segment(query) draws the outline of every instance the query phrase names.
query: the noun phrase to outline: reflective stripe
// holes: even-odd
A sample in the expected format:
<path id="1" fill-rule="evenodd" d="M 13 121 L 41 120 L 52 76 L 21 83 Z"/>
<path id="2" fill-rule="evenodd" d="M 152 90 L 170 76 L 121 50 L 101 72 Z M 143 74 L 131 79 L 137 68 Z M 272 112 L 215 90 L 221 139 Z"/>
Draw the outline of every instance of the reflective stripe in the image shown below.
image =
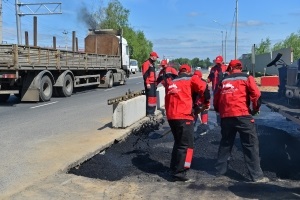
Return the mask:
<path id="1" fill-rule="evenodd" d="M 190 168 L 193 155 L 193 149 L 189 148 L 187 150 L 186 157 L 184 165 L 184 168 Z"/>
<path id="2" fill-rule="evenodd" d="M 191 164 L 192 163 L 185 162 L 184 167 L 185 168 L 190 168 Z"/>
<path id="3" fill-rule="evenodd" d="M 180 77 L 182 78 L 177 78 L 172 81 L 176 82 L 174 81 L 186 80 L 190 80 L 192 78 L 190 77 Z"/>
<path id="4" fill-rule="evenodd" d="M 148 97 L 148 105 L 151 104 L 156 104 L 157 102 L 157 98 L 155 97 Z"/>
<path id="5" fill-rule="evenodd" d="M 226 78 L 222 80 L 222 83 L 226 81 L 232 81 L 241 80 L 245 80 L 245 82 L 248 78 L 249 77 L 244 77 L 240 76 L 238 77 Z"/>

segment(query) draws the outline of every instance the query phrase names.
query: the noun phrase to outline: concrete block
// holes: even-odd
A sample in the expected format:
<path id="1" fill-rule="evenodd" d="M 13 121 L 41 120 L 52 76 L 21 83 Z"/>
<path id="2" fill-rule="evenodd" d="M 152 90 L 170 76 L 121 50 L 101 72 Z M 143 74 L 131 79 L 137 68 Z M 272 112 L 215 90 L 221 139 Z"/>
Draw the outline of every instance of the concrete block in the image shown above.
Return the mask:
<path id="1" fill-rule="evenodd" d="M 146 113 L 146 97 L 145 95 L 141 95 L 136 97 L 135 97 L 124 102 L 123 107 L 123 122 L 122 127 L 127 127 L 138 121 L 144 117 L 145 117 Z"/>
<path id="2" fill-rule="evenodd" d="M 113 105 L 113 106 L 112 127 L 117 128 L 125 128 L 129 126 L 143 118 L 146 114 L 146 97 L 145 95 L 141 95 L 133 98 L 126 101 L 123 101 Z"/>
<path id="3" fill-rule="evenodd" d="M 162 85 L 161 87 L 158 87 L 156 91 L 157 101 L 157 109 L 160 109 L 165 106 L 165 89 Z"/>
<path id="4" fill-rule="evenodd" d="M 113 108 L 112 123 L 112 127 L 117 128 L 122 127 L 123 121 L 123 106 L 124 102 L 120 102 L 116 104 L 113 104 Z"/>

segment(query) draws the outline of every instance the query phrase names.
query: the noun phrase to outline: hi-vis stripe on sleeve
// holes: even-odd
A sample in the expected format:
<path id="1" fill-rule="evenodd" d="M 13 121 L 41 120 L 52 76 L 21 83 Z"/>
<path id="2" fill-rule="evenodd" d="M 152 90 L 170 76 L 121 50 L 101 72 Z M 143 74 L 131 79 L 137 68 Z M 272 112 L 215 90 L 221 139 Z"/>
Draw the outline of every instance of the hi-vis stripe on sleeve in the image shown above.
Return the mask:
<path id="1" fill-rule="evenodd" d="M 186 157 L 184 165 L 184 168 L 190 168 L 193 155 L 193 149 L 189 148 L 187 150 Z"/>
<path id="2" fill-rule="evenodd" d="M 177 78 L 173 80 L 174 82 L 182 80 L 190 80 L 192 78 L 190 77 L 179 77 L 181 78 Z"/>

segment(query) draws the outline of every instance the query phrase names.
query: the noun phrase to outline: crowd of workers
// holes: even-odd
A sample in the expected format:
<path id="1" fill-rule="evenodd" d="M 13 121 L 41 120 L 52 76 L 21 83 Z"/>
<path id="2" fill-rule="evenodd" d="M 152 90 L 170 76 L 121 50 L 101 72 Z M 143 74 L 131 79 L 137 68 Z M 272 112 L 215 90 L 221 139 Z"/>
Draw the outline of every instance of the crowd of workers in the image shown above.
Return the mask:
<path id="1" fill-rule="evenodd" d="M 170 166 L 170 172 L 174 180 L 188 182 L 194 181 L 187 173 L 191 166 L 194 148 L 194 125 L 198 118 L 203 125 L 207 125 L 208 121 L 208 111 L 210 108 L 210 102 L 213 102 L 213 108 L 219 117 L 219 124 L 221 128 L 221 140 L 219 146 L 216 165 L 216 175 L 226 175 L 233 145 L 237 133 L 239 133 L 246 165 L 252 182 L 267 182 L 268 178 L 264 177 L 260 164 L 259 149 L 259 143 L 253 116 L 259 113 L 261 102 L 261 94 L 252 76 L 242 73 L 242 63 L 238 60 L 231 60 L 227 66 L 223 61 L 222 56 L 217 56 L 215 60 L 215 64 L 210 71 L 207 80 L 203 79 L 201 70 L 192 71 L 191 67 L 187 64 L 182 64 L 178 71 L 170 65 L 166 60 L 162 60 L 160 64 L 162 68 L 156 78 L 155 63 L 159 55 L 155 52 L 151 52 L 148 60 L 143 63 L 142 68 L 142 72 L 144 80 L 146 99 L 146 113 L 148 117 L 153 117 L 156 109 L 156 89 L 158 84 L 162 84 L 165 88 L 165 113 L 174 138 L 174 143 L 172 151 Z M 208 86 L 211 82 L 212 99 L 211 94 Z"/>

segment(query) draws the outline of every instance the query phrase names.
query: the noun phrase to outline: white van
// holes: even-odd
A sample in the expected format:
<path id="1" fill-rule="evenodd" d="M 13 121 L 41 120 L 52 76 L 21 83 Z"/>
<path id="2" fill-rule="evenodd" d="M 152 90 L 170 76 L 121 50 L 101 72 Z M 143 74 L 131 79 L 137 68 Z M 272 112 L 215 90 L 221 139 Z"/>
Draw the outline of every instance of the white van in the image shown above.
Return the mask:
<path id="1" fill-rule="evenodd" d="M 139 71 L 138 65 L 138 61 L 134 59 L 130 59 L 130 72 L 134 74 Z"/>

